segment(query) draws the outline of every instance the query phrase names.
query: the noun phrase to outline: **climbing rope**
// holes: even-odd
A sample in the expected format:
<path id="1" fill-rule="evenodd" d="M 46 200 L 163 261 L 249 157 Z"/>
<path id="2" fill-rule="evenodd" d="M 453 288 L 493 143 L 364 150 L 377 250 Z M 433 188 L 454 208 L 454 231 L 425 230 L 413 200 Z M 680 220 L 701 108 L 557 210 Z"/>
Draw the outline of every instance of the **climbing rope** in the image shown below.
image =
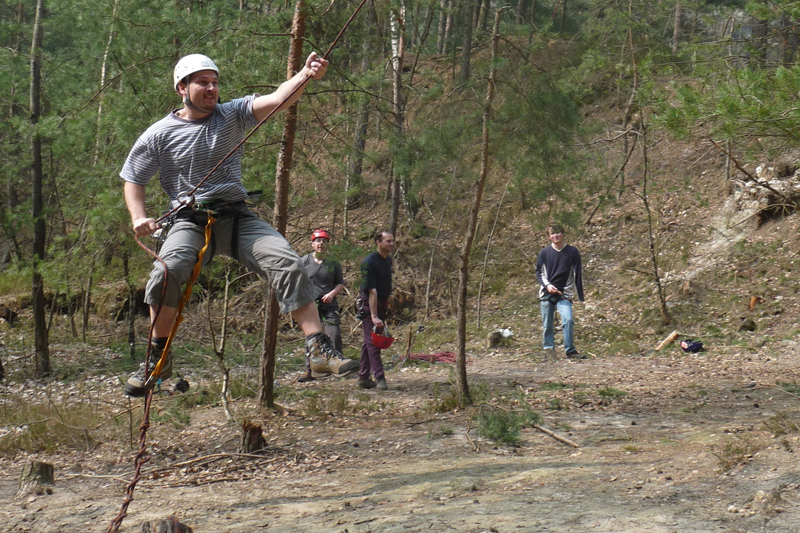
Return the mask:
<path id="1" fill-rule="evenodd" d="M 150 383 L 154 376 L 159 376 L 167 359 L 172 341 L 182 320 L 182 312 L 192 293 L 193 287 L 201 271 L 203 258 L 210 243 L 212 226 L 217 220 L 212 212 L 207 212 L 207 222 L 205 228 L 205 244 L 198 253 L 198 258 L 185 288 L 180 302 L 177 308 L 177 314 L 166 343 L 152 372 L 149 371 L 153 330 L 155 319 L 151 325 L 148 340 L 148 345 L 145 360 L 145 389 L 146 389 L 143 419 L 139 429 L 139 448 L 134 460 L 134 475 L 126 490 L 126 496 L 119 513 L 112 521 L 106 533 L 117 533 L 122 522 L 127 515 L 127 509 L 132 501 L 135 488 L 141 478 L 141 470 L 143 466 L 149 459 L 146 455 L 146 433 L 150 426 L 149 415 L 153 392 L 153 388 Z M 165 262 L 156 254 L 135 237 L 138 244 L 163 265 L 165 272 L 162 287 L 162 303 L 165 294 L 168 275 L 168 269 Z M 159 305 L 156 312 L 156 320 L 161 310 L 162 304 Z"/>

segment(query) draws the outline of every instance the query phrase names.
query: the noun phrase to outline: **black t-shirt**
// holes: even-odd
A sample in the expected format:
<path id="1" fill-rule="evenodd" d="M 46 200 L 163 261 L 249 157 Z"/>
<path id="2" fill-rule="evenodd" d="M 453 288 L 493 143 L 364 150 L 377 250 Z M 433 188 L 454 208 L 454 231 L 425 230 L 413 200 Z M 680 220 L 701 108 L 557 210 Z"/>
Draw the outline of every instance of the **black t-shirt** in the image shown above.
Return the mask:
<path id="1" fill-rule="evenodd" d="M 372 252 L 361 262 L 361 291 L 368 294 L 371 289 L 376 289 L 379 301 L 388 299 L 392 291 L 392 280 L 391 276 L 392 260 L 391 256 L 383 257 L 377 252 Z"/>

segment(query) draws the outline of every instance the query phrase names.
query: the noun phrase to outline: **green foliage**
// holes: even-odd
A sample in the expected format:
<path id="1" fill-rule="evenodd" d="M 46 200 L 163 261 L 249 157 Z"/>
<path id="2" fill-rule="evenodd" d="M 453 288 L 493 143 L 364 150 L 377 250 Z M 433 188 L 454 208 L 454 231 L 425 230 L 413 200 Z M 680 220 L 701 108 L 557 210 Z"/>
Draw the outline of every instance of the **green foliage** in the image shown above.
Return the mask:
<path id="1" fill-rule="evenodd" d="M 495 408 L 481 408 L 477 418 L 477 429 L 480 436 L 500 444 L 515 446 L 520 443 L 520 432 L 522 428 L 540 424 L 542 420 L 541 416 L 536 414 L 529 410 L 525 410 L 518 412 Z"/>
<path id="2" fill-rule="evenodd" d="M 727 472 L 737 465 L 742 464 L 752 455 L 760 450 L 763 447 L 751 439 L 745 438 L 731 441 L 723 445 L 722 448 L 712 452 L 718 459 L 722 472 Z"/>
<path id="3" fill-rule="evenodd" d="M 788 434 L 800 433 L 800 426 L 797 421 L 796 418 L 783 411 L 779 411 L 774 415 L 764 422 L 764 427 L 776 437 Z"/>
<path id="4" fill-rule="evenodd" d="M 540 390 L 545 391 L 557 391 L 566 389 L 571 388 L 571 385 L 561 382 L 546 382 L 541 385 Z"/>
<path id="5" fill-rule="evenodd" d="M 88 398 L 83 402 L 75 403 L 73 397 L 66 400 L 53 399 L 47 404 L 21 397 L 10 398 L 4 395 L 0 400 L 0 455 L 11 456 L 21 453 L 53 452 L 66 449 L 89 451 L 105 439 L 111 437 L 112 430 L 102 434 L 97 429 L 108 426 L 108 414 L 98 410 L 97 405 Z"/>
<path id="6" fill-rule="evenodd" d="M 627 396 L 627 393 L 619 390 L 612 387 L 605 387 L 598 390 L 598 394 L 601 398 L 609 400 L 617 400 Z"/>
<path id="7" fill-rule="evenodd" d="M 443 386 L 438 383 L 434 383 L 432 389 L 431 394 L 432 398 L 424 403 L 423 409 L 427 412 L 432 413 L 439 413 L 450 412 L 460 407 L 458 393 L 455 387 L 449 386 L 442 390 Z"/>
<path id="8" fill-rule="evenodd" d="M 498 443 L 513 446 L 519 444 L 520 440 L 520 428 L 519 421 L 516 415 L 503 410 L 493 410 L 489 412 L 482 411 L 478 416 L 477 425 L 479 435 L 484 438 L 489 439 Z"/>

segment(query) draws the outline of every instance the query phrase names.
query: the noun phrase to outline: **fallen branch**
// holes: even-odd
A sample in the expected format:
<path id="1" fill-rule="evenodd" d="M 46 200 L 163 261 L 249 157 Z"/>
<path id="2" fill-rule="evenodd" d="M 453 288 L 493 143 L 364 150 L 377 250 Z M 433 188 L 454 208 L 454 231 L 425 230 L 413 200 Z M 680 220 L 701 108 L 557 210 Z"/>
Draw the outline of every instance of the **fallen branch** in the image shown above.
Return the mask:
<path id="1" fill-rule="evenodd" d="M 576 443 L 564 437 L 558 435 L 552 431 L 548 429 L 538 425 L 534 425 L 533 427 L 561 442 L 571 446 L 575 448 L 581 447 Z"/>
<path id="2" fill-rule="evenodd" d="M 667 345 L 675 341 L 681 334 L 676 330 L 671 333 L 663 340 L 656 346 L 655 350 L 658 351 Z"/>

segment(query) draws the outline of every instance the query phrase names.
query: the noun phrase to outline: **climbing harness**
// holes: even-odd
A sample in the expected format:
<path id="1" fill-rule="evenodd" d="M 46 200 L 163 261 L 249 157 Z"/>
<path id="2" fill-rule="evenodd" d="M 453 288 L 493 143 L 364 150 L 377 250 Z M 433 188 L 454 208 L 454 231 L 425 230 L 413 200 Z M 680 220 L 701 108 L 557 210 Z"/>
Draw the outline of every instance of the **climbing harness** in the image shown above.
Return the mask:
<path id="1" fill-rule="evenodd" d="M 183 295 L 174 324 L 160 358 L 152 372 L 148 373 L 153 333 L 153 326 L 151 325 L 148 337 L 148 347 L 145 362 L 145 384 L 149 383 L 152 375 L 158 375 L 166 362 L 171 344 L 178 326 L 182 320 L 181 312 L 191 294 L 192 287 L 202 267 L 202 258 L 210 242 L 212 225 L 217 220 L 216 213 L 209 211 L 205 228 L 206 244 L 198 255 L 198 260 Z M 152 388 L 146 388 L 143 418 L 140 428 L 139 441 L 139 449 L 134 460 L 134 475 L 126 490 L 126 495 L 118 515 L 114 518 L 105 533 L 117 533 L 127 513 L 127 509 L 134 498 L 133 494 L 136 486 L 141 477 L 142 466 L 149 460 L 146 455 L 146 436 L 149 425 L 149 414 L 153 391 Z M 269 113 L 228 153 L 201 179 L 181 202 L 156 221 L 157 225 L 166 220 L 171 220 L 176 213 L 188 206 L 195 206 L 195 193 L 258 129 L 280 109 L 283 103 L 287 101 L 312 79 L 308 77 L 300 84 L 278 105 Z M 367 0 L 362 0 L 342 28 L 322 58 L 326 60 L 334 47 L 365 4 Z M 166 263 L 153 251 L 142 243 L 138 237 L 134 236 L 138 245 L 164 267 L 164 279 L 160 301 L 163 302 L 166 291 L 168 272 Z M 155 324 L 162 308 L 162 304 L 158 305 L 153 322 Z"/>

